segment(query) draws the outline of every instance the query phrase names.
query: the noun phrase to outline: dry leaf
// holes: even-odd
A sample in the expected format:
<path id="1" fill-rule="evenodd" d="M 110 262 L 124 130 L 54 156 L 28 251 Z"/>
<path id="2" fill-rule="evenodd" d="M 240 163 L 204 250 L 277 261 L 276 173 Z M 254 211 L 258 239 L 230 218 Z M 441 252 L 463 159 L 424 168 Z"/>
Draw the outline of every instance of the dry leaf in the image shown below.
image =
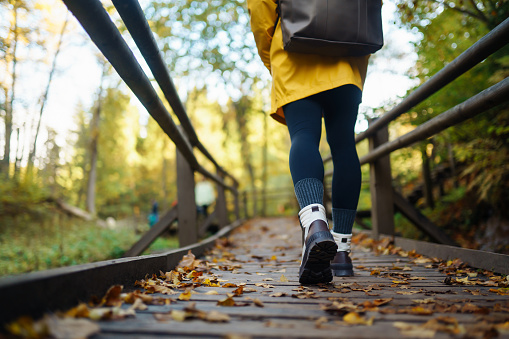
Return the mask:
<path id="1" fill-rule="evenodd" d="M 373 322 L 373 317 L 368 320 L 361 316 L 356 312 L 350 312 L 343 316 L 343 321 L 349 324 L 354 325 L 363 325 L 372 326 Z"/>
<path id="2" fill-rule="evenodd" d="M 52 338 L 61 339 L 71 339 L 86 338 L 100 331 L 99 325 L 89 320 L 85 319 L 62 318 L 58 318 L 54 316 L 46 316 L 43 320 L 48 329 L 49 334 Z"/>
<path id="3" fill-rule="evenodd" d="M 195 260 L 195 255 L 193 254 L 192 253 L 190 249 L 187 254 L 183 256 L 177 267 L 180 268 L 189 267 L 187 268 L 194 269 L 193 264 Z"/>
<path id="4" fill-rule="evenodd" d="M 323 324 L 327 323 L 328 321 L 327 317 L 323 316 L 315 320 L 315 328 L 321 328 Z"/>
<path id="5" fill-rule="evenodd" d="M 192 293 L 190 289 L 187 289 L 187 290 L 179 295 L 178 300 L 186 301 L 191 299 Z"/>
<path id="6" fill-rule="evenodd" d="M 283 292 L 279 292 L 271 294 L 268 296 L 273 297 L 280 297 L 287 296 L 287 294 Z"/>
<path id="7" fill-rule="evenodd" d="M 174 319 L 171 314 L 171 312 L 169 313 L 155 313 L 153 314 L 154 318 L 158 321 L 169 321 Z"/>
<path id="8" fill-rule="evenodd" d="M 215 290 L 212 290 L 208 291 L 205 293 L 203 294 L 208 295 L 219 295 L 219 293 Z"/>
<path id="9" fill-rule="evenodd" d="M 232 297 L 227 297 L 227 298 L 220 300 L 217 302 L 217 306 L 225 306 L 230 307 L 235 305 L 235 302 Z"/>
<path id="10" fill-rule="evenodd" d="M 233 291 L 233 293 L 235 296 L 239 296 L 243 294 L 244 288 L 244 286 L 239 286 L 238 288 Z"/>
<path id="11" fill-rule="evenodd" d="M 254 297 L 253 302 L 257 307 L 264 307 L 264 305 L 260 299 L 256 298 L 255 299 Z"/>
<path id="12" fill-rule="evenodd" d="M 431 315 L 433 314 L 433 310 L 419 306 L 417 306 L 409 309 L 408 312 L 409 314 L 420 315 Z"/>
<path id="13" fill-rule="evenodd" d="M 110 287 L 106 293 L 102 300 L 101 305 L 108 306 L 120 306 L 122 303 L 121 293 L 123 288 L 123 286 L 119 285 L 115 285 L 111 287 Z"/>
<path id="14" fill-rule="evenodd" d="M 227 284 L 224 284 L 220 287 L 228 288 L 232 287 L 237 288 L 238 286 L 237 284 L 231 283 L 225 283 Z"/>
<path id="15" fill-rule="evenodd" d="M 218 312 L 218 311 L 213 310 L 207 313 L 206 312 L 205 319 L 203 320 L 210 322 L 228 322 L 230 321 L 230 317 L 226 314 Z"/>
<path id="16" fill-rule="evenodd" d="M 288 282 L 289 280 L 283 275 L 281 275 L 280 280 L 282 282 Z"/>
<path id="17" fill-rule="evenodd" d="M 149 306 L 145 305 L 141 299 L 136 299 L 132 306 L 131 306 L 127 309 L 132 310 L 146 310 L 148 307 Z"/>
<path id="18" fill-rule="evenodd" d="M 436 331 L 430 329 L 426 329 L 421 326 L 422 325 L 417 325 L 409 323 L 401 322 L 394 322 L 393 325 L 394 327 L 398 328 L 403 336 L 415 338 L 434 338 Z"/>

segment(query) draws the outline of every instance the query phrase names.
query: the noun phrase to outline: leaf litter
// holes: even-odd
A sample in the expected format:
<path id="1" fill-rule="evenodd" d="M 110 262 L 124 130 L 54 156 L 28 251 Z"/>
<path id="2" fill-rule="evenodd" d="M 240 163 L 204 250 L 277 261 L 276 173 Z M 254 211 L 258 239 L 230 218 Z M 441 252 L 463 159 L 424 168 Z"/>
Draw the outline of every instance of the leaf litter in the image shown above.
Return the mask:
<path id="1" fill-rule="evenodd" d="M 476 300 L 448 300 L 436 296 L 457 293 L 451 290 L 432 290 L 412 287 L 411 285 L 427 278 L 412 275 L 415 266 L 437 269 L 448 276 L 443 280 L 443 286 L 464 286 L 463 292 L 476 296 L 509 296 L 509 278 L 488 271 L 474 270 L 458 260 L 443 261 L 435 258 L 428 258 L 411 251 L 404 251 L 392 245 L 389 239 L 375 241 L 361 233 L 353 237 L 352 243 L 357 246 L 363 246 L 378 255 L 395 254 L 407 259 L 405 264 L 398 262 L 386 267 L 366 267 L 358 264 L 355 269 L 369 272 L 371 276 L 382 279 L 382 283 L 365 286 L 355 282 L 343 282 L 312 287 L 300 286 L 294 289 L 294 294 L 269 291 L 277 287 L 265 282 L 277 280 L 270 277 L 261 283 L 254 283 L 255 287 L 266 288 L 272 298 L 322 299 L 329 302 L 321 305 L 322 311 L 339 320 L 331 322 L 328 317 L 321 316 L 314 319 L 316 329 L 333 329 L 337 326 L 372 326 L 376 321 L 376 314 L 408 314 L 424 317 L 425 322 L 420 324 L 397 321 L 393 323 L 403 336 L 422 338 L 432 338 L 439 332 L 455 335 L 489 337 L 509 333 L 509 301 L 501 302 L 492 307 L 476 304 Z M 207 311 L 199 310 L 192 300 L 197 288 L 207 288 L 212 289 L 199 295 L 224 296 L 217 300 L 217 307 L 234 307 L 245 306 L 266 307 L 259 298 L 245 298 L 241 301 L 233 299 L 242 296 L 246 293 L 259 291 L 242 283 L 230 283 L 212 271 L 227 271 L 237 275 L 245 261 L 238 260 L 230 250 L 232 246 L 228 238 L 222 238 L 203 260 L 197 259 L 190 250 L 173 270 L 145 276 L 135 283 L 136 290 L 125 293 L 120 285 L 112 286 L 102 298 L 92 298 L 88 304 L 83 303 L 67 311 L 48 316 L 36 322 L 27 317 L 21 318 L 9 325 L 8 329 L 11 333 L 25 337 L 39 337 L 41 332 L 56 337 L 74 327 L 76 333 L 84 337 L 98 332 L 95 320 L 117 320 L 136 316 L 136 312 L 144 312 L 151 305 L 168 305 L 186 303 L 184 308 L 174 309 L 164 313 L 153 313 L 154 318 L 159 322 L 198 320 L 218 323 L 231 321 L 230 316 L 217 310 Z M 423 295 L 431 298 L 413 298 L 411 307 L 394 304 L 394 298 L 377 297 L 386 289 L 403 296 Z M 283 253 L 278 256 L 249 256 L 248 261 L 264 262 L 261 266 L 281 265 Z M 331 297 L 330 294 L 345 294 L 351 292 L 362 292 L 370 299 L 355 302 L 345 297 Z M 453 315 L 461 313 L 475 316 L 478 321 L 461 325 Z M 293 328 L 288 324 L 269 320 L 264 323 L 268 327 Z M 284 268 L 268 271 L 281 274 L 278 281 L 286 284 L 289 280 L 284 274 L 288 271 Z M 231 288 L 226 294 L 217 291 L 223 288 Z M 258 276 L 267 274 L 257 271 Z"/>

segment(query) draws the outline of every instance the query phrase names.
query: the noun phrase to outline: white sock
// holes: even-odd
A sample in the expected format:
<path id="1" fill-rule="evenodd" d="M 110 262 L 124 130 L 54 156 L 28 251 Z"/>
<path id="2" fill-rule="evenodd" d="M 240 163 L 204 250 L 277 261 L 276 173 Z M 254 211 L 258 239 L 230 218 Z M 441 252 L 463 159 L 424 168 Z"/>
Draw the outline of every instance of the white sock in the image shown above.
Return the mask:
<path id="1" fill-rule="evenodd" d="M 352 234 L 343 234 L 332 231 L 331 233 L 333 236 L 335 241 L 338 246 L 337 252 L 341 252 L 341 251 L 349 253 L 351 252 L 351 240 Z"/>

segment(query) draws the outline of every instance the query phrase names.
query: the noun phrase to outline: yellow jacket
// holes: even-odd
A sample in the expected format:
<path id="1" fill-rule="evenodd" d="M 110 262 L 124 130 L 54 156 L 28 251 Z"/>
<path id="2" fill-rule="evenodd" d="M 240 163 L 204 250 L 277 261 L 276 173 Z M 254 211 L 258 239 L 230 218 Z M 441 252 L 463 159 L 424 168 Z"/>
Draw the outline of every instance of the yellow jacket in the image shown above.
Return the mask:
<path id="1" fill-rule="evenodd" d="M 284 50 L 283 45 L 282 33 L 279 21 L 275 31 L 274 26 L 277 18 L 276 9 L 278 0 L 247 0 L 248 8 L 251 18 L 251 27 L 261 59 L 272 75 L 271 108 L 271 116 L 280 123 L 285 123 L 282 106 L 294 101 L 334 88 L 349 84 L 355 85 L 362 90 L 366 75 L 369 56 L 341 58 L 335 57 L 296 53 L 289 53 Z"/>

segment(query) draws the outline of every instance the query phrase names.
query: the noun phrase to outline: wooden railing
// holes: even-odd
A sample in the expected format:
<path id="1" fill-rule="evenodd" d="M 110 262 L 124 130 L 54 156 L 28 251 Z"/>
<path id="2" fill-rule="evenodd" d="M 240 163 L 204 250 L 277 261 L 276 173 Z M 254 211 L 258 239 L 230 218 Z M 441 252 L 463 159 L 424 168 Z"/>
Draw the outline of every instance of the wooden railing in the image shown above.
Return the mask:
<path id="1" fill-rule="evenodd" d="M 216 183 L 217 197 L 215 215 L 221 227 L 229 223 L 225 195 L 227 190 L 232 193 L 235 204 L 235 219 L 239 219 L 237 180 L 220 166 L 200 141 L 178 95 L 142 10 L 137 0 L 114 0 L 113 3 L 149 67 L 170 106 L 180 122 L 180 126 L 177 126 L 122 36 L 99 0 L 62 0 L 81 24 L 92 40 L 120 76 L 175 145 L 177 149 L 177 206 L 164 215 L 125 255 L 134 256 L 141 254 L 149 245 L 177 219 L 179 243 L 181 247 L 198 242 L 199 228 L 197 224 L 197 213 L 194 190 L 195 184 L 194 173 L 197 172 Z M 215 167 L 215 173 L 211 173 L 199 163 L 193 151 L 196 147 Z"/>
<path id="2" fill-rule="evenodd" d="M 369 153 L 360 158 L 361 165 L 370 164 L 370 187 L 372 208 L 371 212 L 372 222 L 372 234 L 376 239 L 381 235 L 394 235 L 394 214 L 395 208 L 399 211 L 420 229 L 438 243 L 449 245 L 456 245 L 443 231 L 429 220 L 400 194 L 393 189 L 392 182 L 390 159 L 390 153 L 426 139 L 450 127 L 460 123 L 494 107 L 509 101 L 509 77 L 463 102 L 417 127 L 412 131 L 393 140 L 389 141 L 388 124 L 442 88 L 504 46 L 509 43 L 509 19 L 506 20 L 473 45 L 431 78 L 419 87 L 398 105 L 377 119 L 370 122 L 368 129 L 356 137 L 357 143 L 367 138 L 369 142 Z M 324 157 L 324 162 L 330 161 L 332 156 Z M 332 171 L 328 171 L 326 177 L 332 175 Z"/>

